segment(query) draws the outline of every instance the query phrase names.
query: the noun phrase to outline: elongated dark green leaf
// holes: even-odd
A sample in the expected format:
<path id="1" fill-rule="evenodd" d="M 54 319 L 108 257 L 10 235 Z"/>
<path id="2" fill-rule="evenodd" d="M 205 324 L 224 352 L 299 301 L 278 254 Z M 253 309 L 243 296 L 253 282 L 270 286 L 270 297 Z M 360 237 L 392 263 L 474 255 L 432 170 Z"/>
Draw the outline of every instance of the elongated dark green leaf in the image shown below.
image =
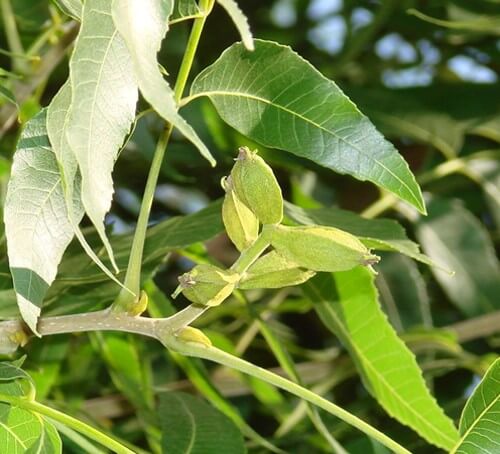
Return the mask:
<path id="1" fill-rule="evenodd" d="M 81 20 L 83 6 L 81 0 L 54 0 L 58 7 L 67 15 L 77 20 Z"/>
<path id="2" fill-rule="evenodd" d="M 483 226 L 473 215 L 457 201 L 453 201 L 442 199 L 433 199 L 429 205 L 429 216 L 418 223 L 416 232 L 420 243 L 425 251 L 431 258 L 444 261 L 457 274 L 451 275 L 437 269 L 433 269 L 436 278 L 450 299 L 465 315 L 472 316 L 495 310 L 500 308 L 500 269 L 491 239 Z"/>
<path id="3" fill-rule="evenodd" d="M 114 0 L 112 9 L 114 21 L 119 32 L 125 41 L 131 56 L 135 73 L 142 95 L 161 116 L 177 128 L 198 148 L 201 153 L 211 164 L 215 166 L 215 161 L 207 147 L 203 143 L 194 130 L 178 113 L 173 91 L 162 76 L 157 63 L 156 55 L 160 48 L 163 39 L 168 29 L 168 19 L 173 9 L 173 0 Z"/>
<path id="4" fill-rule="evenodd" d="M 213 64 L 197 76 L 191 88 L 192 97 L 208 96 L 224 120 L 242 133 L 266 146 L 282 149 L 304 157 L 340 173 L 349 174 L 361 180 L 368 180 L 390 191 L 413 205 L 420 211 L 426 212 L 420 190 L 406 162 L 334 83 L 326 78 L 289 48 L 272 42 L 255 40 L 255 51 L 249 52 L 240 44 L 233 45 Z"/>
<path id="5" fill-rule="evenodd" d="M 31 329 L 36 333 L 36 326 L 43 300 L 49 286 L 55 278 L 58 265 L 66 248 L 73 237 L 73 229 L 68 217 L 59 170 L 54 154 L 51 150 L 46 131 L 46 112 L 42 111 L 28 123 L 18 143 L 8 188 L 5 211 L 5 221 L 9 260 L 20 311 L 24 319 Z"/>
<path id="6" fill-rule="evenodd" d="M 19 109 L 19 107 L 14 94 L 7 88 L 4 86 L 0 84 L 0 98 L 2 98 L 13 104 Z"/>
<path id="7" fill-rule="evenodd" d="M 497 359 L 488 370 L 483 379 L 465 405 L 460 421 L 459 429 L 462 437 L 460 441 L 451 452 L 453 453 L 476 454 L 492 454 L 500 451 L 500 359 Z"/>
<path id="8" fill-rule="evenodd" d="M 417 432 L 425 439 L 439 447 L 450 449 L 458 440 L 458 433 L 452 422 L 437 404 L 427 388 L 414 356 L 396 334 L 380 307 L 372 273 L 363 267 L 358 267 L 352 270 L 333 274 L 320 274 L 304 285 L 305 294 L 310 298 L 323 322 L 342 342 L 349 351 L 367 388 L 389 414 Z"/>
<path id="9" fill-rule="evenodd" d="M 392 324 L 398 332 L 407 330 L 417 326 L 430 328 L 432 324 L 429 296 L 427 292 L 426 284 L 415 263 L 403 255 L 383 253 L 377 268 L 378 274 L 376 281 L 383 305 Z"/>
<path id="10" fill-rule="evenodd" d="M 241 10 L 235 0 L 216 0 L 226 11 L 231 18 L 237 29 L 241 37 L 243 43 L 246 48 L 251 51 L 255 49 L 254 48 L 253 37 L 249 27 L 248 20 L 244 13 Z"/>
<path id="11" fill-rule="evenodd" d="M 159 413 L 162 431 L 162 452 L 166 454 L 217 454 L 223 452 L 234 454 L 246 452 L 242 436 L 238 429 L 230 419 L 200 399 L 185 393 L 170 392 L 161 394 L 160 398 Z"/>
<path id="12" fill-rule="evenodd" d="M 31 381 L 31 377 L 23 370 L 17 365 L 13 363 L 9 362 L 0 362 L 0 381 L 10 381 L 18 379 L 26 379 Z"/>
<path id="13" fill-rule="evenodd" d="M 395 251 L 399 252 L 428 265 L 433 266 L 437 265 L 430 258 L 420 252 L 419 246 L 408 238 L 403 227 L 394 220 L 384 219 L 369 220 L 360 216 L 355 213 L 334 207 L 315 209 L 305 209 L 289 203 L 285 203 L 285 209 L 286 215 L 295 222 L 305 225 L 325 225 L 339 228 L 359 237 L 360 240 L 368 247 L 380 250 Z"/>
<path id="14" fill-rule="evenodd" d="M 95 226 L 110 256 L 114 257 L 104 229 L 104 218 L 110 207 L 113 191 L 112 170 L 120 148 L 135 118 L 135 108 L 138 95 L 131 57 L 121 36 L 117 31 L 111 16 L 111 3 L 107 0 L 86 0 L 83 9 L 82 24 L 70 63 L 70 81 L 72 92 L 71 110 L 67 128 L 67 140 L 77 159 L 82 179 L 81 196 L 87 214 Z"/>

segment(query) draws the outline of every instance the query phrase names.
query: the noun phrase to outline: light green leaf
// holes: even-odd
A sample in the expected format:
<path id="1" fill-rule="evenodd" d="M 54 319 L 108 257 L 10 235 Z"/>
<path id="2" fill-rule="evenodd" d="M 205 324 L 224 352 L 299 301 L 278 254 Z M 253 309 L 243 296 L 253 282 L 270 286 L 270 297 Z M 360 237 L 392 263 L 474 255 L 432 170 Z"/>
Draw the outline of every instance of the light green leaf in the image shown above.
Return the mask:
<path id="1" fill-rule="evenodd" d="M 162 452 L 170 454 L 218 454 L 223 451 L 232 454 L 245 453 L 246 451 L 241 433 L 236 426 L 229 418 L 200 399 L 188 394 L 175 392 L 160 394 L 159 413 L 162 431 Z"/>
<path id="2" fill-rule="evenodd" d="M 57 454 L 62 453 L 62 443 L 59 434 L 55 428 L 52 424 L 45 420 L 43 421 L 44 425 L 43 430 L 38 439 L 26 452 L 26 454 Z"/>
<path id="3" fill-rule="evenodd" d="M 9 262 L 21 314 L 30 328 L 36 333 L 36 326 L 44 297 L 57 272 L 58 265 L 66 248 L 73 237 L 73 229 L 68 217 L 59 170 L 54 154 L 51 150 L 46 131 L 46 111 L 43 110 L 27 124 L 18 143 L 7 193 L 4 221 L 5 220 Z"/>
<path id="4" fill-rule="evenodd" d="M 358 237 L 367 247 L 379 250 L 396 251 L 406 255 L 414 259 L 431 266 L 439 266 L 428 257 L 420 252 L 419 246 L 408 238 L 403 227 L 394 220 L 386 219 L 367 219 L 362 217 L 355 213 L 334 207 L 323 208 L 319 209 L 304 209 L 287 202 L 285 204 L 285 212 L 288 217 L 299 224 L 306 225 L 322 225 L 334 227 L 344 230 Z M 435 260 L 439 261 L 439 257 Z"/>
<path id="5" fill-rule="evenodd" d="M 141 92 L 144 97 L 159 114 L 167 121 L 171 123 L 195 145 L 203 156 L 214 166 L 215 161 L 207 147 L 203 143 L 194 130 L 179 114 L 173 91 L 163 77 L 159 69 L 157 59 L 157 53 L 161 47 L 161 43 L 168 29 L 168 19 L 172 11 L 173 5 L 172 0 L 114 0 L 112 9 L 114 21 L 129 50 L 138 84 Z"/>
<path id="6" fill-rule="evenodd" d="M 254 50 L 254 46 L 253 37 L 249 26 L 247 17 L 241 10 L 235 0 L 216 0 L 226 11 L 231 18 L 237 29 L 241 37 L 243 43 L 246 49 L 252 51 Z"/>
<path id="7" fill-rule="evenodd" d="M 59 165 L 68 214 L 76 236 L 85 251 L 107 276 L 117 284 L 124 287 L 96 255 L 86 240 L 78 225 L 83 217 L 83 210 L 81 207 L 81 179 L 76 157 L 68 142 L 66 135 L 71 112 L 72 90 L 68 80 L 53 98 L 47 110 L 47 131 L 50 143 Z"/>
<path id="8" fill-rule="evenodd" d="M 37 444 L 40 437 L 44 430 L 44 421 L 38 416 L 30 412 L 17 407 L 13 407 L 4 403 L 0 403 L 0 445 L 2 448 L 2 453 L 9 454 L 19 454 L 29 452 L 30 447 Z"/>
<path id="9" fill-rule="evenodd" d="M 487 232 L 481 223 L 465 208 L 457 200 L 433 199 L 429 204 L 429 216 L 418 223 L 416 231 L 417 237 L 425 252 L 433 259 L 444 261 L 457 274 L 451 275 L 437 269 L 432 269 L 433 273 L 452 303 L 456 305 L 465 315 L 472 316 L 500 309 L 500 269 L 493 245 Z"/>
<path id="10" fill-rule="evenodd" d="M 63 13 L 76 20 L 80 21 L 81 19 L 83 6 L 81 0 L 53 0 L 56 4 Z"/>
<path id="11" fill-rule="evenodd" d="M 493 454 L 499 452 L 500 446 L 500 359 L 497 359 L 488 370 L 483 379 L 465 405 L 460 421 L 459 429 L 462 437 L 458 444 L 454 448 L 450 453 L 479 454 Z"/>
<path id="12" fill-rule="evenodd" d="M 70 82 L 72 90 L 72 99 L 70 116 L 67 127 L 67 140 L 77 159 L 82 178 L 81 195 L 85 211 L 95 226 L 111 258 L 113 254 L 104 227 L 104 218 L 110 207 L 113 193 L 112 170 L 120 148 L 135 118 L 135 110 L 138 94 L 130 55 L 122 38 L 115 28 L 111 15 L 111 3 L 107 0 L 86 0 L 83 9 L 82 24 L 70 63 Z"/>
<path id="13" fill-rule="evenodd" d="M 342 92 L 335 83 L 327 79 L 308 63 L 289 48 L 272 42 L 255 40 L 255 51 L 249 52 L 239 43 L 228 48 L 217 61 L 197 76 L 191 88 L 191 99 L 201 96 L 208 96 L 226 122 L 248 137 L 269 147 L 279 148 L 312 160 L 318 164 L 344 174 L 349 174 L 361 180 L 369 180 L 415 206 L 420 212 L 426 212 L 420 190 L 407 164 L 397 151 L 374 127 L 371 123 Z"/>
<path id="14" fill-rule="evenodd" d="M 437 404 L 427 388 L 414 356 L 396 334 L 380 307 L 372 273 L 364 268 L 358 267 L 353 270 L 332 274 L 319 274 L 304 285 L 304 291 L 314 304 L 323 323 L 339 338 L 350 353 L 366 386 L 379 403 L 389 414 L 417 432 L 425 439 L 439 447 L 450 449 L 458 440 L 458 433 L 452 422 Z"/>

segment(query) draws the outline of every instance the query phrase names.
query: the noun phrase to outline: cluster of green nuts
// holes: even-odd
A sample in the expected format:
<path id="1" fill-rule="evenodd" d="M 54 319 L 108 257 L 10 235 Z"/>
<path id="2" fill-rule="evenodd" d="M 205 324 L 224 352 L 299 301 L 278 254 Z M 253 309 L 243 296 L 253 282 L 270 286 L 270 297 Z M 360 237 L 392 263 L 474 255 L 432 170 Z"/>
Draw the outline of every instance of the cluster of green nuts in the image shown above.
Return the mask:
<path id="1" fill-rule="evenodd" d="M 308 280 L 317 272 L 332 272 L 349 270 L 359 265 L 369 266 L 379 261 L 359 239 L 349 233 L 336 228 L 323 226 L 283 226 L 283 199 L 281 189 L 271 168 L 256 152 L 242 146 L 230 175 L 222 180 L 225 196 L 222 209 L 222 216 L 227 235 L 241 254 L 239 258 L 250 257 L 243 269 L 237 265 L 245 261 L 239 260 L 230 268 L 225 270 L 213 265 L 206 264 L 198 265 L 179 278 L 180 285 L 176 293 L 182 292 L 185 297 L 197 305 L 216 306 L 222 303 L 236 288 L 247 289 L 281 288 L 300 284 Z M 264 247 L 255 252 L 254 247 L 259 239 L 264 240 Z"/>

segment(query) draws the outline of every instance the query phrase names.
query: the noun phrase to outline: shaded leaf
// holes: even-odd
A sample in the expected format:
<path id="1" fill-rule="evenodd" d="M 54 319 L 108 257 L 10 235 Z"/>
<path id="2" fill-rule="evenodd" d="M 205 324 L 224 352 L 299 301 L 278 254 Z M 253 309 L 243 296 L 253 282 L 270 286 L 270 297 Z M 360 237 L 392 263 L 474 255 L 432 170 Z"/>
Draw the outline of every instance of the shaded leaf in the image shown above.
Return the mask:
<path id="1" fill-rule="evenodd" d="M 159 69 L 156 55 L 160 48 L 163 39 L 168 30 L 168 19 L 172 11 L 173 5 L 173 0 L 114 0 L 112 9 L 114 21 L 129 50 L 138 84 L 141 92 L 144 97 L 159 114 L 167 121 L 172 124 L 194 144 L 205 158 L 214 166 L 215 162 L 210 152 L 193 129 L 179 114 L 173 91 L 163 77 Z"/>
<path id="2" fill-rule="evenodd" d="M 432 269 L 436 278 L 449 298 L 465 315 L 472 316 L 495 310 L 500 308 L 500 269 L 491 239 L 485 229 L 475 217 L 457 201 L 434 198 L 429 204 L 429 217 L 421 219 L 417 225 L 416 234 L 425 252 L 433 259 L 444 261 L 448 267 L 455 271 L 455 275 L 450 275 L 438 269 Z"/>
<path id="3" fill-rule="evenodd" d="M 162 431 L 162 452 L 170 454 L 217 454 L 222 451 L 234 454 L 246 452 L 242 436 L 235 424 L 227 417 L 200 399 L 185 393 L 169 392 L 160 395 L 159 413 Z"/>
<path id="4" fill-rule="evenodd" d="M 0 84 L 0 98 L 2 98 L 15 105 L 18 110 L 19 106 L 16 99 L 14 94 L 7 88 L 4 86 Z"/>
<path id="5" fill-rule="evenodd" d="M 197 0 L 176 0 L 175 3 L 172 14 L 172 19 L 177 20 L 182 18 L 195 16 L 200 14 L 200 10 L 196 1 Z"/>
<path id="6" fill-rule="evenodd" d="M 86 0 L 83 9 L 82 24 L 70 63 L 70 82 L 72 90 L 72 100 L 70 116 L 67 127 L 67 140 L 77 159 L 82 178 L 81 197 L 86 212 L 96 228 L 105 246 L 110 257 L 114 257 L 104 227 L 104 218 L 110 207 L 113 193 L 112 170 L 120 148 L 135 118 L 135 110 L 138 94 L 130 55 L 122 38 L 116 30 L 111 15 L 111 3 L 107 0 Z"/>
<path id="7" fill-rule="evenodd" d="M 459 443 L 451 452 L 454 453 L 478 454 L 499 452 L 500 446 L 500 359 L 497 359 L 491 366 L 465 405 L 460 421 L 459 429 L 462 437 Z"/>
<path id="8" fill-rule="evenodd" d="M 237 29 L 241 37 L 242 41 L 244 45 L 247 50 L 253 51 L 254 49 L 253 37 L 249 26 L 247 17 L 245 15 L 241 10 L 235 0 L 216 0 L 226 11 L 231 18 Z"/>
<path id="9" fill-rule="evenodd" d="M 382 302 L 392 324 L 399 331 L 406 331 L 417 326 L 426 327 L 432 327 L 432 322 L 429 297 L 424 279 L 415 263 L 406 257 L 398 254 L 383 254 L 377 268 L 378 274 L 376 281 Z"/>
<path id="10" fill-rule="evenodd" d="M 191 97 L 208 96 L 224 120 L 242 133 L 268 147 L 279 148 L 307 158 L 323 166 L 344 174 L 349 174 L 361 180 L 368 180 L 392 192 L 425 213 L 424 204 L 420 190 L 405 161 L 333 82 L 327 79 L 289 48 L 272 42 L 255 40 L 256 51 L 249 52 L 239 43 L 228 48 L 217 61 L 197 76 L 191 88 Z"/>
<path id="11" fill-rule="evenodd" d="M 458 433 L 452 422 L 437 404 L 427 388 L 414 356 L 399 338 L 380 308 L 372 273 L 360 266 L 352 270 L 332 274 L 319 274 L 304 285 L 304 291 L 314 304 L 323 323 L 339 338 L 350 353 L 367 388 L 388 413 L 417 432 L 424 438 L 437 446 L 447 449 L 451 448 L 458 438 Z"/>
<path id="12" fill-rule="evenodd" d="M 43 110 L 27 124 L 18 143 L 8 188 L 5 211 L 5 219 L 9 261 L 21 315 L 34 333 L 44 297 L 57 272 L 58 265 L 66 248 L 73 237 L 73 229 L 69 220 L 58 166 L 54 155 L 50 147 L 46 131 L 46 111 Z"/>

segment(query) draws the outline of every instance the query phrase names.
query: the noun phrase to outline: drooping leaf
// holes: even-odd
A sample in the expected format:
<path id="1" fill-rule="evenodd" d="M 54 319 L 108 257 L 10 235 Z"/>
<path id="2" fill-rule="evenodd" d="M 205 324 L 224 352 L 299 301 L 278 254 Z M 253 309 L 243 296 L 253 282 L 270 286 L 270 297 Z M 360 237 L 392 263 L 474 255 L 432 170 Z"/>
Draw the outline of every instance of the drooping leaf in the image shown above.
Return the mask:
<path id="1" fill-rule="evenodd" d="M 406 255 L 414 259 L 431 266 L 436 266 L 436 263 L 428 257 L 420 252 L 419 246 L 408 238 L 403 227 L 393 220 L 387 219 L 376 219 L 370 220 L 362 217 L 355 213 L 334 207 L 314 209 L 304 209 L 290 203 L 285 203 L 285 212 L 288 217 L 299 224 L 308 225 L 322 225 L 334 227 L 344 230 L 356 236 L 368 247 L 379 250 L 396 251 Z M 435 260 L 439 263 L 439 257 Z"/>
<path id="2" fill-rule="evenodd" d="M 66 135 L 71 112 L 72 89 L 68 80 L 53 98 L 47 109 L 47 132 L 52 148 L 57 160 L 62 178 L 62 184 L 65 197 L 68 214 L 76 236 L 85 251 L 89 256 L 111 280 L 121 286 L 122 285 L 106 266 L 102 262 L 89 245 L 79 227 L 81 221 L 84 213 L 81 207 L 81 178 L 76 157 L 69 143 Z"/>
<path id="3" fill-rule="evenodd" d="M 247 50 L 253 51 L 254 49 L 253 37 L 249 26 L 247 17 L 245 15 L 241 10 L 235 0 L 216 0 L 226 11 L 231 18 L 237 29 L 241 37 L 242 41 L 244 45 Z"/>
<path id="4" fill-rule="evenodd" d="M 383 253 L 377 267 L 378 275 L 376 279 L 377 287 L 380 293 L 381 300 L 391 322 L 398 332 L 417 327 L 432 327 L 432 322 L 429 297 L 424 279 L 415 263 L 403 255 Z"/>
<path id="5" fill-rule="evenodd" d="M 458 433 L 452 422 L 437 404 L 427 388 L 414 356 L 396 334 L 380 307 L 372 273 L 364 268 L 358 267 L 349 271 L 332 274 L 319 274 L 304 285 L 304 291 L 314 304 L 323 323 L 339 338 L 350 353 L 367 388 L 380 404 L 389 414 L 417 432 L 425 439 L 439 447 L 450 449 L 458 438 Z"/>
<path id="6" fill-rule="evenodd" d="M 159 69 L 156 55 L 160 48 L 163 39 L 168 30 L 168 19 L 172 11 L 173 5 L 173 0 L 114 0 L 112 11 L 115 24 L 119 32 L 123 38 L 129 50 L 138 84 L 141 92 L 144 97 L 159 114 L 178 129 L 198 148 L 200 153 L 214 166 L 215 162 L 210 152 L 193 129 L 179 114 L 173 91 L 163 77 Z"/>
<path id="7" fill-rule="evenodd" d="M 450 453 L 477 454 L 492 454 L 500 451 L 500 359 L 497 359 L 491 366 L 465 405 L 460 421 L 459 429 L 462 437 L 458 444 L 454 448 Z"/>
<path id="8" fill-rule="evenodd" d="M 490 237 L 481 224 L 472 214 L 457 201 L 453 201 L 435 198 L 429 203 L 429 216 L 418 223 L 416 231 L 417 237 L 425 252 L 433 259 L 444 261 L 450 269 L 455 271 L 456 275 L 450 275 L 438 269 L 433 269 L 434 275 L 451 301 L 466 315 L 472 316 L 495 310 L 500 308 L 500 269 Z"/>
<path id="9" fill-rule="evenodd" d="M 84 4 L 81 27 L 70 63 L 70 81 L 72 92 L 72 105 L 67 127 L 67 140 L 76 157 L 82 178 L 81 191 L 81 198 L 87 214 L 95 226 L 111 258 L 113 254 L 104 227 L 104 218 L 110 207 L 113 193 L 113 181 L 111 175 L 119 150 L 135 118 L 135 108 L 138 95 L 131 57 L 121 36 L 116 29 L 111 16 L 111 3 L 107 0 L 87 0 Z"/>
<path id="10" fill-rule="evenodd" d="M 249 52 L 239 43 L 228 48 L 217 61 L 197 76 L 191 88 L 191 97 L 208 96 L 224 120 L 242 133 L 266 146 L 285 150 L 306 158 L 340 173 L 349 174 L 361 180 L 368 180 L 392 192 L 425 213 L 424 204 L 420 190 L 406 162 L 334 83 L 326 78 L 289 48 L 272 42 L 255 40 L 255 51 Z"/>
<path id="11" fill-rule="evenodd" d="M 81 0 L 54 0 L 56 4 L 62 12 L 76 20 L 80 21 L 81 19 L 83 6 Z"/>
<path id="12" fill-rule="evenodd" d="M 200 399 L 185 393 L 169 392 L 160 395 L 159 413 L 162 431 L 162 452 L 170 454 L 218 454 L 222 450 L 232 454 L 245 453 L 246 451 L 241 433 L 236 426 L 229 418 Z"/>
<path id="13" fill-rule="evenodd" d="M 46 292 L 56 276 L 58 266 L 64 252 L 73 237 L 73 229 L 69 220 L 64 197 L 59 169 L 54 155 L 50 147 L 46 131 L 46 111 L 43 110 L 27 124 L 18 143 L 7 194 L 4 220 L 5 220 L 9 262 L 21 314 L 30 328 L 36 333 L 36 326 Z"/>

